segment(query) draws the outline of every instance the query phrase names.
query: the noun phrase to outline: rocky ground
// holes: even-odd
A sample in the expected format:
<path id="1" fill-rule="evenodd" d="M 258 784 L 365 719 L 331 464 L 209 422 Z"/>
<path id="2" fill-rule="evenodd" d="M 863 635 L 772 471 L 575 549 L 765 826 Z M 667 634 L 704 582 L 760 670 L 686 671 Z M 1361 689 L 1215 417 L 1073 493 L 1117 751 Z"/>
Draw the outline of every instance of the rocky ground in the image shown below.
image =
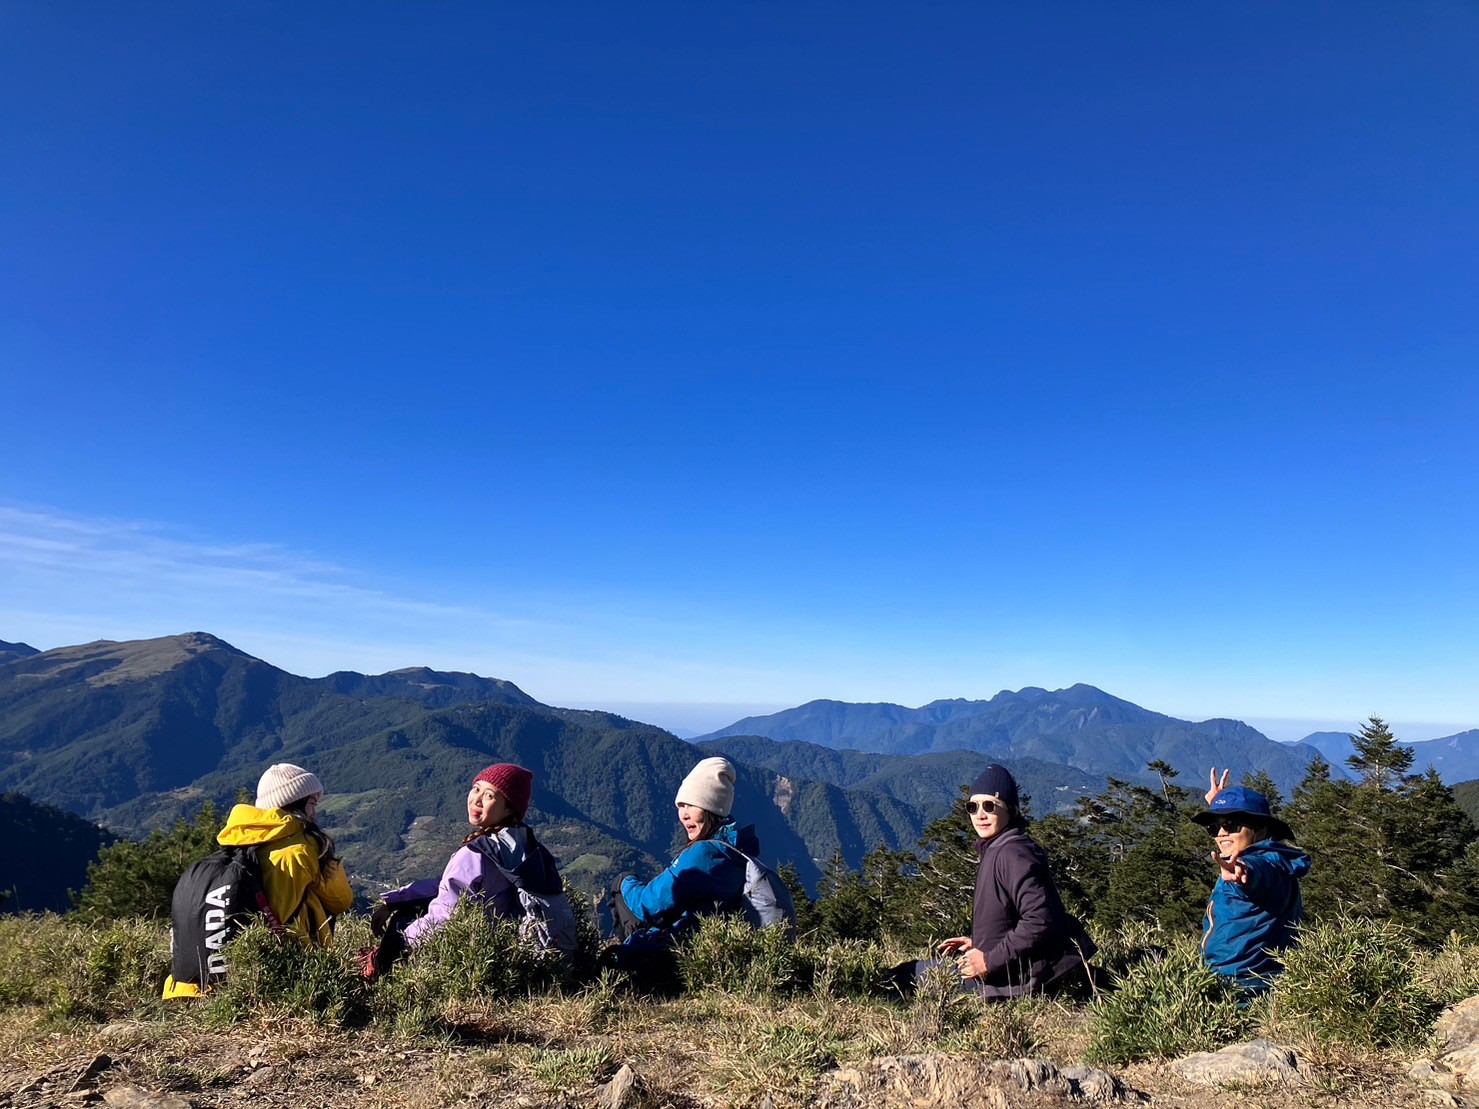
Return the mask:
<path id="1" fill-rule="evenodd" d="M 302 1021 L 263 1021 L 214 1029 L 197 1016 L 164 1009 L 144 1020 L 54 1028 L 15 1012 L 0 1021 L 0 1052 L 7 1061 L 0 1082 L 0 1106 L 112 1106 L 121 1109 L 177 1109 L 245 1105 L 271 1107 L 596 1106 L 620 1109 L 806 1105 L 821 1109 L 1114 1105 L 1237 1107 L 1468 1105 L 1468 1066 L 1479 1059 L 1478 997 L 1445 1018 L 1430 1051 L 1409 1056 L 1360 1054 L 1257 1043 L 1169 1062 L 1102 1070 L 1072 1064 L 1074 1029 L 1060 1026 L 1054 1041 L 1068 1056 L 1055 1064 L 1041 1055 L 995 1058 L 989 1034 L 958 1042 L 953 1049 L 908 1052 L 908 1031 L 841 1008 L 828 1013 L 742 1012 L 731 1001 L 688 999 L 600 1012 L 574 1001 L 534 1001 L 471 1013 L 458 1031 L 436 1040 L 407 1040 L 372 1031 L 332 1032 Z M 818 1027 L 838 1032 L 831 1054 L 816 1051 Z"/>

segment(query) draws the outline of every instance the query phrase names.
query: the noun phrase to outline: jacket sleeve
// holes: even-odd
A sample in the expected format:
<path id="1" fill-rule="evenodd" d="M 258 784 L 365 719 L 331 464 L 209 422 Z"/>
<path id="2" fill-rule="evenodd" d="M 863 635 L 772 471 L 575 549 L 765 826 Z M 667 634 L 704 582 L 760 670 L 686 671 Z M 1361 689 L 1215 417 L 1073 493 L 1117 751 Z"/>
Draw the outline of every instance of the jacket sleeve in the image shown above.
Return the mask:
<path id="1" fill-rule="evenodd" d="M 354 897 L 345 869 L 338 860 L 334 860 L 321 872 L 315 891 L 321 905 L 328 916 L 337 916 L 348 911 L 353 905 Z"/>
<path id="2" fill-rule="evenodd" d="M 667 869 L 645 884 L 630 876 L 623 880 L 620 893 L 632 913 L 650 925 L 669 925 L 685 912 L 707 907 L 714 901 L 731 896 L 735 891 L 726 889 L 721 875 L 728 865 L 727 852 L 722 846 L 702 841 L 686 848 Z"/>
<path id="3" fill-rule="evenodd" d="M 405 929 L 405 940 L 413 946 L 432 935 L 444 925 L 461 898 L 467 894 L 477 895 L 482 885 L 482 855 L 464 846 L 454 853 L 444 870 L 436 895 L 425 914 Z"/>
<path id="4" fill-rule="evenodd" d="M 1295 880 L 1286 862 L 1280 857 L 1261 854 L 1249 854 L 1241 859 L 1246 869 L 1247 881 L 1240 886 L 1233 887 L 1237 894 L 1255 903 L 1278 902 L 1286 895 L 1289 884 Z"/>
<path id="5" fill-rule="evenodd" d="M 1054 930 L 1055 917 L 1053 900 L 1049 893 L 1051 878 L 1043 861 L 1030 852 L 1014 851 L 1000 859 L 998 873 L 1005 900 L 1015 911 L 1016 923 L 997 944 L 983 954 L 989 971 L 993 972 L 1036 949 Z"/>

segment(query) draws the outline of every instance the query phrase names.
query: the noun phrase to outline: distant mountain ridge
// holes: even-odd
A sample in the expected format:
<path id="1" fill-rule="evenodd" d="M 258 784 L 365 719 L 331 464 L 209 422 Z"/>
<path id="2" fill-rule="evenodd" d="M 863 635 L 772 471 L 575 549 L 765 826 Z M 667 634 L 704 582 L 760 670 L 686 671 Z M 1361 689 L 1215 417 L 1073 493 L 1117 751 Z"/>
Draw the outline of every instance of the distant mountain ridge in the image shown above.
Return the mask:
<path id="1" fill-rule="evenodd" d="M 661 867 L 674 844 L 673 793 L 701 752 L 660 729 L 604 713 L 546 707 L 507 681 L 415 667 L 372 677 L 344 671 L 317 680 L 289 674 L 204 632 L 141 641 L 99 641 L 0 662 L 0 789 L 14 790 L 137 835 L 193 811 L 207 798 L 225 806 L 272 761 L 294 761 L 314 768 L 329 788 L 322 811 L 360 877 L 392 880 L 436 874 L 465 829 L 462 803 L 470 777 L 492 761 L 517 761 L 537 771 L 534 813 L 543 839 L 562 852 L 569 871 L 597 885 L 618 871 Z M 911 845 L 923 827 L 917 810 L 884 792 L 846 789 L 741 764 L 737 817 L 757 825 L 767 859 L 792 862 L 808 883 L 820 876 L 817 862 L 838 850 L 854 865 L 876 844 Z"/>
<path id="2" fill-rule="evenodd" d="M 741 735 L 882 754 L 917 756 L 961 749 L 1004 760 L 1029 759 L 1074 768 L 1089 774 L 1144 778 L 1146 763 L 1161 758 L 1188 776 L 1202 774 L 1211 764 L 1265 770 L 1283 790 L 1299 782 L 1316 751 L 1308 747 L 1276 743 L 1241 721 L 1219 719 L 1191 722 L 1148 710 L 1083 683 L 1052 692 L 1036 687 L 1001 692 L 989 700 L 939 700 L 916 709 L 892 704 L 858 704 L 821 700 L 765 716 L 749 717 L 694 740 L 699 744 Z"/>
<path id="3" fill-rule="evenodd" d="M 881 792 L 919 809 L 926 822 L 948 813 L 962 786 L 972 781 L 989 762 L 978 753 L 960 750 L 910 756 L 858 752 L 796 741 L 777 741 L 757 736 L 734 736 L 704 741 L 701 746 L 707 751 L 782 773 L 838 786 Z M 1072 809 L 1075 800 L 1098 792 L 1104 785 L 1104 778 L 1068 767 L 1028 758 L 1011 760 L 1011 769 L 1023 794 L 1031 797 L 1030 811 L 1035 817 Z"/>
<path id="4" fill-rule="evenodd" d="M 40 653 L 39 649 L 24 643 L 13 643 L 0 640 L 0 663 L 19 658 L 27 657 Z"/>
<path id="5" fill-rule="evenodd" d="M 358 877 L 366 883 L 434 875 L 464 831 L 462 801 L 469 777 L 491 761 L 518 761 L 537 771 L 533 818 L 574 878 L 595 889 L 617 872 L 661 867 L 676 844 L 671 797 L 695 759 L 721 750 L 736 763 L 739 784 L 736 818 L 757 824 L 768 861 L 792 863 L 809 884 L 836 850 L 853 866 L 878 844 L 908 847 L 987 761 L 1002 761 L 1018 775 L 1037 815 L 1064 810 L 1111 775 L 1147 781 L 1146 762 L 1163 757 L 1194 786 L 1209 765 L 1267 771 L 1287 792 L 1302 776 L 1314 747 L 1273 743 L 1245 724 L 1231 720 L 1184 721 L 1145 709 L 1085 684 L 1051 692 L 1033 686 L 986 700 L 940 700 L 917 709 L 820 700 L 765 717 L 751 717 L 695 743 L 610 713 L 545 706 L 508 681 L 415 666 L 372 676 L 343 670 L 319 679 L 294 676 L 203 631 L 151 640 L 93 643 L 0 657 L 0 790 L 19 792 L 133 835 L 194 812 L 208 798 L 225 807 L 273 761 L 294 761 L 314 768 L 329 789 L 322 811 Z"/>
<path id="6" fill-rule="evenodd" d="M 1430 767 L 1436 769 L 1443 780 L 1450 785 L 1479 778 L 1479 729 L 1471 729 L 1451 735 L 1423 741 L 1398 740 L 1414 751 L 1412 773 L 1423 773 Z M 1321 731 L 1305 736 L 1300 742 L 1316 748 L 1335 767 L 1346 769 L 1346 759 L 1355 752 L 1351 732 Z"/>

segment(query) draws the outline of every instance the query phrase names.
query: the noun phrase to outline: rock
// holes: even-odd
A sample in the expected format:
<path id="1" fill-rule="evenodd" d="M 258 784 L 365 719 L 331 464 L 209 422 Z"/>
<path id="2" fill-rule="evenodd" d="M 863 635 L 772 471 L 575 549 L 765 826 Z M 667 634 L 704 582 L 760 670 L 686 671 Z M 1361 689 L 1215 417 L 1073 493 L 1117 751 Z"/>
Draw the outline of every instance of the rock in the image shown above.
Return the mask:
<path id="1" fill-rule="evenodd" d="M 83 1091 L 94 1085 L 98 1076 L 112 1065 L 112 1059 L 105 1054 L 97 1054 L 88 1064 L 70 1087 L 68 1093 L 75 1093 Z"/>
<path id="2" fill-rule="evenodd" d="M 1479 1093 L 1479 1042 L 1455 1051 L 1448 1052 L 1436 1060 L 1420 1059 L 1409 1068 L 1408 1075 L 1415 1083 L 1430 1090 L 1472 1094 Z"/>
<path id="3" fill-rule="evenodd" d="M 601 1090 L 597 1103 L 603 1109 L 636 1109 L 647 1104 L 649 1097 L 645 1083 L 629 1064 L 623 1064 L 608 1083 Z"/>
<path id="4" fill-rule="evenodd" d="M 993 1072 L 978 1061 L 959 1059 L 939 1054 L 883 1057 L 874 1062 L 889 1089 L 907 1104 L 922 1107 L 929 1106 L 980 1109 L 1007 1109 L 1008 1101 L 1000 1087 L 992 1083 Z M 878 1099 L 888 1104 L 887 1097 Z"/>
<path id="5" fill-rule="evenodd" d="M 1475 996 L 1445 1010 L 1436 1022 L 1435 1037 L 1446 1045 L 1448 1050 L 1456 1050 L 1479 1042 L 1479 996 Z"/>
<path id="6" fill-rule="evenodd" d="M 134 1086 L 114 1087 L 103 1094 L 103 1101 L 114 1109 L 191 1109 L 190 1103 L 182 1098 L 171 1095 L 151 1093 Z"/>
<path id="7" fill-rule="evenodd" d="M 1409 1068 L 1408 1075 L 1418 1086 L 1441 1089 L 1456 1089 L 1456 1081 L 1450 1069 L 1440 1062 L 1427 1059 L 1419 1059 Z"/>
<path id="8" fill-rule="evenodd" d="M 264 1085 L 273 1081 L 277 1075 L 276 1068 L 269 1066 L 261 1066 L 252 1070 L 240 1081 L 240 1085 L 247 1087 L 255 1087 Z"/>
<path id="9" fill-rule="evenodd" d="M 1006 1074 L 1024 1091 L 1040 1091 L 1060 1096 L 1070 1096 L 1072 1092 L 1071 1086 L 1054 1065 L 1043 1060 L 1023 1058 L 1006 1063 Z M 1000 1063 L 992 1068 L 1000 1074 Z"/>
<path id="10" fill-rule="evenodd" d="M 1086 1100 L 1111 1101 L 1121 1100 L 1125 1094 L 1124 1086 L 1113 1076 L 1101 1069 L 1087 1066 L 1062 1067 L 1059 1072 L 1060 1076 L 1069 1083 L 1073 1095 Z"/>
<path id="11" fill-rule="evenodd" d="M 1297 1059 L 1293 1051 L 1262 1040 L 1256 1040 L 1248 1043 L 1234 1044 L 1212 1053 L 1203 1052 L 1190 1055 L 1171 1063 L 1169 1069 L 1187 1081 L 1203 1086 L 1219 1086 L 1234 1083 L 1249 1085 L 1292 1084 L 1299 1080 Z"/>
<path id="12" fill-rule="evenodd" d="M 1432 1089 L 1426 1089 L 1422 1091 L 1426 1100 L 1442 1106 L 1447 1106 L 1453 1109 L 1463 1109 L 1466 1103 L 1461 1101 L 1452 1094 L 1442 1090 Z"/>

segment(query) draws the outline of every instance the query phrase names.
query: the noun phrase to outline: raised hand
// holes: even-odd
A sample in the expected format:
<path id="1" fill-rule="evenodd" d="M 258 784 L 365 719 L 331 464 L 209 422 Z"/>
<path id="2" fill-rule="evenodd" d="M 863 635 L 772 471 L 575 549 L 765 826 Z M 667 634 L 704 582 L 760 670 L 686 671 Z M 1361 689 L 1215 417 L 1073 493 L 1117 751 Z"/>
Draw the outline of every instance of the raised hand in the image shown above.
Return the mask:
<path id="1" fill-rule="evenodd" d="M 1218 794 L 1227 787 L 1230 775 L 1230 769 L 1223 769 L 1219 780 L 1217 769 L 1213 767 L 1210 772 L 1209 779 L 1209 789 L 1204 798 L 1209 806 Z"/>

